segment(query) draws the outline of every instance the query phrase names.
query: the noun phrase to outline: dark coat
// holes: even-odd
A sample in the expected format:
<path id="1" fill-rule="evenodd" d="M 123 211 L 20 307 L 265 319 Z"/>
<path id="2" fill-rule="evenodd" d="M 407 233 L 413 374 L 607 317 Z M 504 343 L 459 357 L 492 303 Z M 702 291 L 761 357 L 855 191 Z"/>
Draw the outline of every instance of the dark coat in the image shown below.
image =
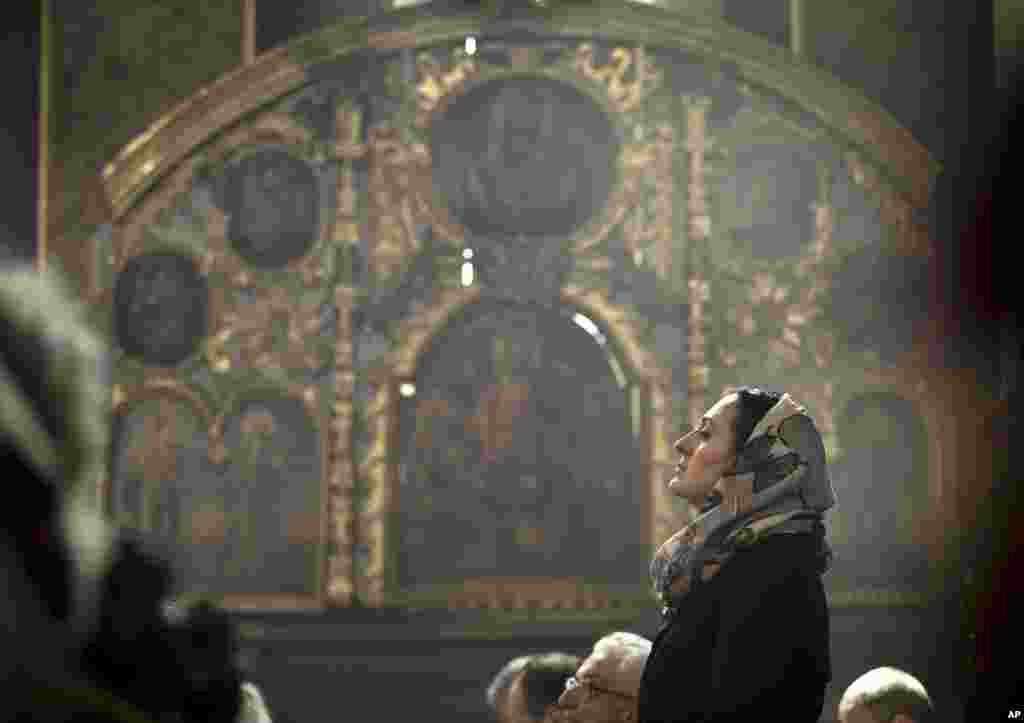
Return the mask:
<path id="1" fill-rule="evenodd" d="M 683 598 L 675 614 L 661 625 L 645 666 L 639 693 L 639 723 L 709 723 L 777 719 L 793 723 L 817 723 L 831 675 L 829 644 L 829 614 L 820 572 L 819 542 L 810 535 L 784 534 L 768 537 L 735 554 L 714 577 Z"/>

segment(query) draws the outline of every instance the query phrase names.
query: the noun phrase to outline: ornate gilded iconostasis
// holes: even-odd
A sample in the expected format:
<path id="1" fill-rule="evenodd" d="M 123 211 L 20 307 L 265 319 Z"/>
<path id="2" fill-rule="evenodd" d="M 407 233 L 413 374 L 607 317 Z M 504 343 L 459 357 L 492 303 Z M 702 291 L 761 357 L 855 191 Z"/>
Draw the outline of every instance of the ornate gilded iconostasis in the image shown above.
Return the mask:
<path id="1" fill-rule="evenodd" d="M 840 504 L 829 521 L 837 562 L 828 579 L 833 602 L 903 600 L 922 590 L 931 536 L 950 511 L 954 475 L 943 383 L 928 364 L 928 311 L 921 301 L 932 247 L 925 222 L 936 165 L 921 146 L 875 105 L 783 51 L 720 22 L 646 7 L 613 4 L 523 11 L 500 17 L 409 9 L 373 22 L 333 26 L 276 50 L 203 89 L 134 142 L 103 170 L 114 221 L 77 247 L 89 271 L 82 287 L 115 341 L 115 431 L 109 479 L 99 493 L 113 518 L 174 541 L 193 591 L 213 593 L 240 607 L 419 606 L 581 610 L 651 604 L 645 574 L 652 549 L 686 520 L 687 511 L 665 491 L 676 435 L 731 385 L 749 382 L 789 391 L 809 408 L 825 434 Z"/>

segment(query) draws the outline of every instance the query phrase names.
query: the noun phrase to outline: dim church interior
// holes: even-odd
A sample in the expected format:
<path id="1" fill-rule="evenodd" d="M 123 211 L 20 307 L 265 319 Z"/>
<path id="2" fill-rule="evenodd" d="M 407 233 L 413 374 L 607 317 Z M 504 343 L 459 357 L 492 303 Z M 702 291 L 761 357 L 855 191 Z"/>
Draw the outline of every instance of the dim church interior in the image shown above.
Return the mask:
<path id="1" fill-rule="evenodd" d="M 610 576 L 624 590 L 645 573 L 652 524 L 664 502 L 629 500 L 625 491 L 656 464 L 643 453 L 666 420 L 686 420 L 697 388 L 708 394 L 757 371 L 769 329 L 792 329 L 806 339 L 800 359 L 769 378 L 798 377 L 812 407 L 834 418 L 835 478 L 843 510 L 837 535 L 836 593 L 881 590 L 890 596 L 851 598 L 833 608 L 833 681 L 821 720 L 832 720 L 841 687 L 878 663 L 921 672 L 940 705 L 954 710 L 968 693 L 951 621 L 961 624 L 960 596 L 923 607 L 907 602 L 928 585 L 928 529 L 914 509 L 932 499 L 937 475 L 955 476 L 964 466 L 937 471 L 935 425 L 964 398 L 930 413 L 897 383 L 875 383 L 869 395 L 845 392 L 871 376 L 856 366 L 897 367 L 932 310 L 913 301 L 938 273 L 939 304 L 959 325 L 959 340 L 938 344 L 945 368 L 976 370 L 975 382 L 1000 410 L 1018 395 L 1010 286 L 997 269 L 1006 251 L 965 245 L 953 230 L 975 226 L 973 199 L 999 153 L 970 155 L 960 151 L 993 130 L 979 110 L 1009 94 L 995 56 L 1009 63 L 1000 4 L 875 1 L 856 13 L 844 3 L 721 0 L 677 1 L 760 39 L 759 50 L 803 45 L 786 98 L 747 65 L 703 65 L 667 46 L 648 54 L 662 84 L 711 98 L 704 122 L 671 126 L 677 149 L 701 127 L 710 135 L 705 182 L 716 250 L 694 252 L 707 237 L 667 211 L 658 194 L 694 213 L 693 155 L 685 166 L 659 165 L 657 89 L 631 107 L 609 82 L 617 56 L 611 45 L 580 56 L 580 44 L 523 39 L 481 46 L 477 61 L 495 72 L 463 95 L 458 57 L 438 45 L 426 62 L 387 48 L 376 70 L 358 53 L 352 63 L 317 62 L 308 86 L 269 96 L 205 149 L 206 169 L 183 149 L 183 166 L 91 228 L 88 242 L 117 262 L 77 261 L 61 244 L 84 233 L 61 219 L 47 233 L 95 307 L 110 309 L 109 329 L 124 352 L 114 380 L 130 391 L 157 377 L 207 395 L 206 399 L 145 397 L 123 403 L 115 430 L 109 510 L 126 523 L 181 542 L 187 585 L 244 600 L 286 590 L 288 609 L 238 611 L 247 661 L 279 720 L 300 722 L 367 711 L 482 719 L 488 675 L 522 652 L 560 649 L 583 653 L 611 626 L 653 636 L 658 612 L 626 594 L 617 605 L 575 607 L 574 592 L 559 594 L 562 611 L 505 600 L 486 579 L 496 566 L 516 585 L 538 568 L 554 579 Z M 108 6 L 57 2 L 64 64 L 56 124 L 82 124 L 53 143 L 60 167 L 57 208 L 94 213 L 73 189 L 103 183 L 77 168 L 97 168 L 161 113 L 232 68 L 218 37 L 237 38 L 237 2 L 212 3 L 210 32 L 167 68 L 170 98 L 152 92 L 102 139 L 101 97 L 129 89 L 97 75 L 85 58 L 107 56 L 150 73 L 161 61 L 135 38 L 120 51 L 103 48 L 117 27 L 142 32 Z M 787 99 L 814 97 L 815 72 L 856 95 L 849 107 L 883 107 L 944 167 L 914 223 L 929 228 L 933 268 L 912 252 L 882 253 L 901 194 L 892 157 L 849 163 L 840 126 L 827 127 Z M 257 55 L 350 16 L 369 15 L 390 31 L 422 20 L 395 20 L 380 3 L 254 2 Z M 833 238 L 838 248 L 828 317 L 838 341 L 808 350 L 830 332 L 778 322 L 811 285 L 776 269 L 800 266 Z M 693 336 L 691 320 L 700 303 L 686 283 L 711 278 L 738 314 L 706 310 L 709 339 Z M 333 531 L 323 507 L 338 509 L 349 484 L 356 541 Z M 437 212 L 420 192 L 425 153 L 447 195 L 448 207 Z M 457 610 L 438 604 L 462 579 L 476 580 L 490 598 L 481 608 L 471 593 Z M 175 14 L 146 10 L 168 28 L 196 28 L 203 13 L 198 3 Z M 337 405 L 349 409 L 350 450 L 324 430 Z M 724 352 L 705 364 L 706 386 L 692 387 L 693 354 L 705 345 Z M 1001 458 L 988 463 L 994 500 L 1007 496 Z M 353 229 L 365 248 L 347 258 L 332 245 Z M 345 595 L 330 597 L 338 565 L 356 571 Z M 34 138 L 21 131 L 14 155 L 28 173 Z M 659 222 L 687 243 L 684 258 L 662 244 Z M 32 239 L 35 216 L 9 221 L 15 239 Z M 435 3 L 439 17 L 479 12 L 474 4 Z M 812 203 L 835 210 L 828 233 L 809 212 Z M 581 172 L 561 186 L 544 159 Z M 333 477 L 339 457 L 355 459 L 348 481 Z M 364 512 L 382 494 L 389 524 Z M 580 241 L 562 263 L 555 235 Z M 378 568 L 387 595 L 358 580 Z M 836 399 L 817 391 L 815 375 L 835 381 Z M 429 103 L 431 129 L 416 120 L 417 101 Z M 378 484 L 371 458 L 383 451 L 388 460 Z M 215 446 L 232 460 L 225 475 L 213 461 Z M 225 410 L 218 439 L 208 430 L 220 404 Z M 642 319 L 634 326 L 615 311 L 628 306 Z M 466 150 L 445 155 L 445 132 Z M 350 318 L 338 300 L 364 299 Z M 792 24 L 793 6 L 804 6 L 804 27 Z M 526 216 L 515 237 L 494 238 Z M 337 605 L 350 592 L 371 604 Z M 752 271 L 761 291 L 735 280 Z M 548 84 L 521 81 L 542 68 Z M 619 166 L 613 147 L 640 167 Z M 628 195 L 623 177 L 649 193 Z M 594 516 L 617 535 L 595 533 Z M 185 67 L 206 54 L 206 71 Z M 573 494 L 589 501 L 584 520 Z M 551 211 L 553 197 L 575 212 Z"/>

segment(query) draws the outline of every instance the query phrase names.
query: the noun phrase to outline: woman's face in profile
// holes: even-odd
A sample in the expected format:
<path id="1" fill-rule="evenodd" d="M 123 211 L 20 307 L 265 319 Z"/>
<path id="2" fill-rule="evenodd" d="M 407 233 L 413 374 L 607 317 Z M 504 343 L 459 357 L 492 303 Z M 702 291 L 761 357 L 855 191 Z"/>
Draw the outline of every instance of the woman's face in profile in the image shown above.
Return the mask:
<path id="1" fill-rule="evenodd" d="M 705 413 L 698 427 L 688 432 L 678 439 L 674 446 L 680 457 L 675 473 L 668 484 L 669 491 L 698 505 L 712 490 L 714 486 L 735 463 L 735 424 L 738 411 L 738 394 L 729 394 L 721 399 Z"/>

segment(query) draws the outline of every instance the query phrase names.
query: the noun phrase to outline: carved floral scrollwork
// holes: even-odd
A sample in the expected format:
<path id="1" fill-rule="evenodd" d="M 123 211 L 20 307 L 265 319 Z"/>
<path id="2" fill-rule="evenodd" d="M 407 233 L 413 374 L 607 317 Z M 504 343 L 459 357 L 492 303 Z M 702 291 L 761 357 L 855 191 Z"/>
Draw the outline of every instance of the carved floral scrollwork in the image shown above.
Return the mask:
<path id="1" fill-rule="evenodd" d="M 612 265 L 609 257 L 592 252 L 621 224 L 628 252 L 633 256 L 658 238 L 671 235 L 672 222 L 671 205 L 663 202 L 665 191 L 671 192 L 673 180 L 671 173 L 671 150 L 668 150 L 668 176 L 664 175 L 665 164 L 662 159 L 667 149 L 662 144 L 638 142 L 623 145 L 619 160 L 620 178 L 599 215 L 576 234 L 572 249 L 578 265 L 593 271 L 605 271 Z M 636 211 L 645 198 L 646 187 L 652 181 L 656 190 L 655 217 L 650 223 Z"/>
<path id="2" fill-rule="evenodd" d="M 404 143 L 395 129 L 379 124 L 369 130 L 370 172 L 367 199 L 369 242 L 367 252 L 370 264 L 379 278 L 385 280 L 394 278 L 420 249 L 421 245 L 417 230 L 418 226 L 431 224 L 435 222 L 431 201 L 430 150 L 423 143 Z"/>
<path id="3" fill-rule="evenodd" d="M 320 332 L 323 323 L 321 299 L 311 300 L 291 287 L 277 285 L 269 287 L 258 283 L 254 272 L 237 255 L 230 251 L 226 236 L 227 222 L 225 214 L 216 207 L 206 209 L 207 248 L 201 259 L 200 269 L 204 275 L 218 274 L 227 280 L 226 288 L 215 288 L 213 332 L 206 341 L 206 356 L 211 366 L 217 373 L 251 365 L 264 369 L 316 370 L 323 364 L 318 347 L 307 343 Z M 316 289 L 328 279 L 331 272 L 323 254 L 315 251 L 289 264 L 289 268 L 305 289 Z"/>
<path id="4" fill-rule="evenodd" d="M 144 424 L 146 429 L 139 437 L 146 441 L 143 445 L 129 449 L 128 458 L 137 468 L 146 470 L 147 476 L 157 482 L 172 480 L 177 476 L 177 451 L 180 446 L 176 408 L 183 404 L 206 429 L 209 460 L 214 464 L 222 464 L 227 456 L 223 431 L 223 417 L 214 413 L 208 404 L 188 385 L 170 376 L 163 370 L 148 371 L 143 385 L 127 388 L 121 384 L 113 387 L 112 402 L 113 411 L 118 414 L 140 401 L 153 399 L 158 402 L 157 413 L 146 417 Z"/>
<path id="5" fill-rule="evenodd" d="M 883 183 L 878 173 L 856 153 L 847 153 L 844 158 L 846 170 L 855 183 L 869 193 L 879 197 L 882 219 L 896 231 L 895 237 L 899 250 L 905 254 L 922 256 L 928 258 L 934 256 L 933 246 L 926 226 L 914 218 L 914 209 L 917 201 L 912 202 Z"/>
<path id="6" fill-rule="evenodd" d="M 818 369 L 827 369 L 831 364 L 835 348 L 834 334 L 829 329 L 813 329 L 813 323 L 823 312 L 822 304 L 831 282 L 823 266 L 832 253 L 833 214 L 830 206 L 819 204 L 814 208 L 817 237 L 808 253 L 799 260 L 794 271 L 794 284 L 777 278 L 773 273 L 762 271 L 753 274 L 745 298 L 727 310 L 725 319 L 733 325 L 741 338 L 757 338 L 757 342 L 767 343 L 767 349 L 789 369 L 803 365 L 805 349 Z M 723 365 L 730 368 L 736 366 L 738 358 L 734 349 L 721 349 L 719 358 Z"/>
<path id="7" fill-rule="evenodd" d="M 278 287 L 254 288 L 252 292 L 256 298 L 223 311 L 220 317 L 219 330 L 213 335 L 210 345 L 210 355 L 223 366 L 253 366 L 260 368 L 298 369 L 317 369 L 321 364 L 320 356 L 305 343 L 308 338 L 318 333 L 321 325 L 321 312 L 319 303 L 304 303 L 294 300 L 285 289 Z M 232 356 L 224 348 L 230 339 L 238 345 L 236 355 Z M 282 330 L 285 341 L 284 348 L 281 348 L 275 333 Z"/>
<path id="8" fill-rule="evenodd" d="M 645 99 L 662 81 L 662 73 L 647 57 L 642 46 L 632 49 L 617 47 L 611 51 L 608 64 L 595 64 L 595 47 L 590 43 L 582 43 L 575 52 L 574 65 L 577 72 L 591 81 L 603 86 L 607 93 L 608 101 L 614 111 L 620 113 L 627 113 L 637 110 Z"/>
<path id="9" fill-rule="evenodd" d="M 353 162 L 365 158 L 368 152 L 368 144 L 361 142 L 362 116 L 360 110 L 348 108 L 339 108 L 335 116 L 336 132 L 336 141 L 332 150 L 335 159 L 341 162 L 336 193 L 336 210 L 330 237 L 333 242 L 342 244 L 355 242 L 359 238 L 358 225 L 358 196 L 355 185 L 355 171 Z"/>
<path id="10" fill-rule="evenodd" d="M 706 130 L 706 116 L 709 103 L 706 98 L 686 100 L 686 146 L 689 170 L 687 189 L 689 220 L 687 231 L 688 240 L 691 244 L 687 284 L 689 304 L 688 377 L 688 422 L 697 425 L 706 405 L 710 373 L 707 356 L 707 337 L 710 324 L 705 310 L 711 299 L 711 287 L 708 277 L 706 242 L 710 234 L 710 220 L 707 203 L 704 159 L 710 145 Z"/>
<path id="11" fill-rule="evenodd" d="M 642 255 L 649 249 L 654 270 L 663 281 L 670 276 L 673 256 L 675 179 L 673 172 L 673 155 L 675 151 L 675 130 L 669 123 L 662 123 L 655 129 L 655 142 L 628 147 L 625 168 L 638 175 L 629 179 L 630 186 L 642 182 L 645 189 L 654 192 L 639 194 L 650 199 L 649 203 L 637 207 L 628 215 L 623 227 L 623 239 L 630 254 L 635 257 Z"/>
<path id="12" fill-rule="evenodd" d="M 436 110 L 452 96 L 457 94 L 478 72 L 478 65 L 471 57 L 465 56 L 457 59 L 446 67 L 432 53 L 421 53 L 417 59 L 416 68 L 417 77 L 416 86 L 416 108 L 415 125 L 420 128 L 428 127 Z"/>

